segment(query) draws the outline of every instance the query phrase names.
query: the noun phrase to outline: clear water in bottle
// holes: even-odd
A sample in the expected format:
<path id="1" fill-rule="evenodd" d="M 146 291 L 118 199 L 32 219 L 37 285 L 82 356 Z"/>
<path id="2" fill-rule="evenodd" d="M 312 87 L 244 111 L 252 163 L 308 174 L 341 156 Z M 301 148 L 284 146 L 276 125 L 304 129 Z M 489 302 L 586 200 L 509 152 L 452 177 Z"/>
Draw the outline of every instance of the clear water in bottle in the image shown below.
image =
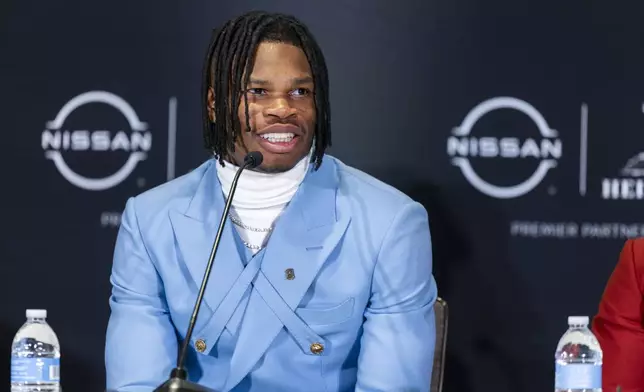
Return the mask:
<path id="1" fill-rule="evenodd" d="M 559 341 L 555 355 L 556 374 L 555 379 L 555 392 L 602 392 L 602 371 L 603 355 L 598 340 L 589 328 L 589 316 L 572 316 L 567 319 L 569 327 Z"/>
<path id="2" fill-rule="evenodd" d="M 57 336 L 46 321 L 47 314 L 46 310 L 35 310 L 31 309 L 26 311 L 27 322 L 18 330 L 12 343 L 11 362 L 11 392 L 60 392 L 60 348 Z"/>

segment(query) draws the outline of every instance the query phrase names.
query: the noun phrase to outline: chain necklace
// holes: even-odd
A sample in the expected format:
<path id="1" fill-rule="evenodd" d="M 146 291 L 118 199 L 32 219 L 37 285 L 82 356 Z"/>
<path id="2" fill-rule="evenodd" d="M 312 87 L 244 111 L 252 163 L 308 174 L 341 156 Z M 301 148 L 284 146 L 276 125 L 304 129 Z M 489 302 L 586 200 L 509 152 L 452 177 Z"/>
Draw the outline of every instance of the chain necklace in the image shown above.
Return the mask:
<path id="1" fill-rule="evenodd" d="M 239 218 L 234 215 L 230 214 L 229 216 L 232 222 L 243 229 L 254 232 L 265 233 L 269 233 L 272 231 L 272 227 L 266 228 L 257 228 L 253 227 L 243 224 Z M 244 241 L 242 241 L 245 246 L 249 249 L 254 250 L 260 250 L 265 246 L 261 245 L 257 245 Z"/>
<path id="2" fill-rule="evenodd" d="M 239 218 L 231 214 L 230 217 L 231 221 L 236 225 L 246 230 L 252 231 L 255 232 L 270 232 L 272 231 L 272 227 L 266 228 L 257 228 L 253 227 L 243 224 Z"/>

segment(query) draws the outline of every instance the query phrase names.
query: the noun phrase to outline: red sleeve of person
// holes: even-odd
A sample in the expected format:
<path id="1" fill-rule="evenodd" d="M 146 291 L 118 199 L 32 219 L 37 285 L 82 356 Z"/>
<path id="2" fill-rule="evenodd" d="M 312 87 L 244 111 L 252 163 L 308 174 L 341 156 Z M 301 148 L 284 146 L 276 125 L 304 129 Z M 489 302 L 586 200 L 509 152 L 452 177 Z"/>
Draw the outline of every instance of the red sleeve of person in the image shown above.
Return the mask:
<path id="1" fill-rule="evenodd" d="M 602 382 L 604 391 L 620 390 L 624 392 L 635 392 L 644 391 L 644 347 L 643 302 L 644 239 L 635 239 L 627 241 L 621 252 L 618 262 L 608 281 L 599 306 L 598 313 L 593 320 L 592 329 L 598 340 L 603 353 L 603 359 Z"/>

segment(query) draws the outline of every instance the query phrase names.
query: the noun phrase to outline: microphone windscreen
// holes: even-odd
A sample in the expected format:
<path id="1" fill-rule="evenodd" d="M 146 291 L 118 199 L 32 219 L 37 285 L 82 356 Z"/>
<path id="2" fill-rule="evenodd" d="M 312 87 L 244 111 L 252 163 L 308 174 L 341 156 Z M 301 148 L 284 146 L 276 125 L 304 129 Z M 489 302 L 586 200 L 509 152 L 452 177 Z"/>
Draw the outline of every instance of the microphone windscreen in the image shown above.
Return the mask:
<path id="1" fill-rule="evenodd" d="M 257 151 L 252 151 L 247 154 L 244 160 L 244 162 L 246 166 L 246 168 L 254 168 L 260 166 L 263 161 L 263 156 L 261 152 Z"/>

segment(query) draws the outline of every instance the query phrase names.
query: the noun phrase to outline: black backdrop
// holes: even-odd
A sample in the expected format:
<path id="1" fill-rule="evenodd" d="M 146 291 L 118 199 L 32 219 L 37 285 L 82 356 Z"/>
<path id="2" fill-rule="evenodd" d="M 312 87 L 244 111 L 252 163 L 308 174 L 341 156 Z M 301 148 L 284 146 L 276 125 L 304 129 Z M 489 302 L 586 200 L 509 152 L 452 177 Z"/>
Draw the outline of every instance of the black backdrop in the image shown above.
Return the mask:
<path id="1" fill-rule="evenodd" d="M 103 356 L 112 251 L 120 213 L 126 198 L 190 170 L 206 158 L 201 142 L 199 97 L 201 61 L 212 29 L 236 14 L 259 7 L 293 13 L 308 23 L 324 49 L 330 69 L 334 136 L 333 155 L 403 190 L 428 208 L 434 239 L 435 271 L 440 293 L 449 303 L 451 312 L 445 391 L 543 391 L 553 387 L 553 352 L 570 314 L 593 315 L 605 284 L 626 238 L 643 235 L 644 164 L 638 157 L 644 149 L 644 43 L 643 4 L 623 1 L 404 0 L 298 1 L 72 1 L 60 2 L 3 0 L 0 4 L 0 124 L 2 131 L 2 238 L 0 299 L 0 383 L 8 383 L 10 340 L 24 320 L 24 308 L 46 308 L 63 347 L 62 376 L 66 392 L 100 390 L 104 382 Z M 76 96 L 83 100 L 65 116 L 61 109 Z M 109 183 L 129 159 L 134 167 Z M 139 121 L 127 121 L 128 109 Z"/>

